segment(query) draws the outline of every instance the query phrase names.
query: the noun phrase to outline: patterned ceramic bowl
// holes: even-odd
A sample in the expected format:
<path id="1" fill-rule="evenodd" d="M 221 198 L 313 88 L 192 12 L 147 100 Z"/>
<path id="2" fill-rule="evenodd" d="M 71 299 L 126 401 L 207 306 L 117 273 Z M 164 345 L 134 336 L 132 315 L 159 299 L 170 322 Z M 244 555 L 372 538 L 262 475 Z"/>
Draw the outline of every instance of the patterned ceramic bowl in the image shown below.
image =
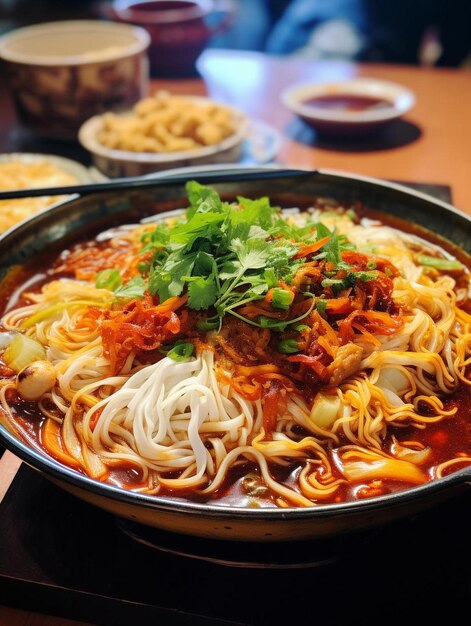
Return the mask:
<path id="1" fill-rule="evenodd" d="M 85 120 L 98 113 L 108 110 L 126 109 L 145 95 L 148 87 L 148 61 L 146 53 L 150 40 L 146 31 L 138 27 L 101 21 L 85 20 L 45 23 L 27 27 L 10 32 L 0 38 L 0 57 L 5 63 L 10 86 L 20 119 L 25 126 L 43 136 L 68 139 L 76 137 L 77 130 Z"/>

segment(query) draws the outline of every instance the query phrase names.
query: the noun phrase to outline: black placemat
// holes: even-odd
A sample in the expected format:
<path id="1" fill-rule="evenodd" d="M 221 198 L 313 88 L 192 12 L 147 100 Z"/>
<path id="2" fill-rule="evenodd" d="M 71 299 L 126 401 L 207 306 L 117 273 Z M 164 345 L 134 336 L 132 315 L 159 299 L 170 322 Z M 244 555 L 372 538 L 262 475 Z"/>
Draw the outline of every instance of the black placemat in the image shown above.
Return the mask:
<path id="1" fill-rule="evenodd" d="M 0 597 L 3 603 L 101 624 L 123 625 L 136 624 L 192 625 L 249 624 L 253 626 L 303 624 L 330 615 L 329 623 L 355 623 L 354 616 L 361 614 L 361 624 L 374 624 L 386 609 L 404 618 L 419 611 L 425 620 L 446 604 L 450 618 L 469 603 L 471 585 L 469 561 L 471 538 L 469 531 L 469 494 L 463 494 L 417 516 L 369 532 L 330 541 L 332 561 L 325 559 L 328 552 L 318 541 L 321 559 L 317 566 L 285 569 L 248 569 L 217 564 L 146 547 L 122 532 L 116 518 L 79 500 L 46 481 L 37 473 L 23 465 L 0 507 Z M 316 542 L 299 542 L 291 547 L 302 557 L 305 550 L 315 551 Z M 266 544 L 266 553 L 286 549 L 286 545 Z"/>

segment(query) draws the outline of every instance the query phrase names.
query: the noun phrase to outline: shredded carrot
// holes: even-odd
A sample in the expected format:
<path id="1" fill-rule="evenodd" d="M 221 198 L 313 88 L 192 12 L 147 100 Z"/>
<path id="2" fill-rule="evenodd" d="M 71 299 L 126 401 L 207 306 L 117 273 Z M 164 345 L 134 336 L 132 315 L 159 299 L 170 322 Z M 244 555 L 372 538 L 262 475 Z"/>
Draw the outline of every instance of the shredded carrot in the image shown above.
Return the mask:
<path id="1" fill-rule="evenodd" d="M 354 327 L 362 333 L 372 333 L 388 335 L 398 330 L 403 324 L 403 320 L 399 317 L 392 317 L 389 313 L 378 311 L 363 311 L 355 310 L 346 318 L 338 322 L 339 330 L 339 335 L 343 343 L 353 340 L 355 336 Z M 372 335 L 370 339 L 375 345 L 379 345 L 377 338 Z"/>
<path id="2" fill-rule="evenodd" d="M 301 267 L 296 273 L 291 284 L 291 286 L 297 288 L 304 282 L 306 278 L 311 278 L 318 282 L 322 281 L 322 275 L 317 261 L 313 261 L 315 262 L 304 263 Z"/>
<path id="3" fill-rule="evenodd" d="M 376 346 L 380 346 L 381 344 L 380 340 L 365 329 L 365 327 L 360 324 L 356 323 L 351 323 L 352 328 L 356 330 L 362 334 L 364 339 L 365 339 L 370 343 Z"/>
<path id="4" fill-rule="evenodd" d="M 323 318 L 317 314 L 321 328 L 322 328 L 327 339 L 330 344 L 336 346 L 340 345 L 339 339 L 337 334 L 328 321 Z"/>
<path id="5" fill-rule="evenodd" d="M 244 377 L 236 377 L 229 380 L 229 381 L 234 390 L 248 400 L 253 401 L 258 400 L 261 396 L 261 384 L 255 381 L 248 383 Z"/>
<path id="6" fill-rule="evenodd" d="M 255 376 L 263 374 L 275 373 L 279 373 L 279 367 L 273 364 L 267 364 L 263 365 L 251 366 L 246 366 L 238 365 L 236 369 L 238 375 L 249 377 L 250 376 Z"/>
<path id="7" fill-rule="evenodd" d="M 184 331 L 188 321 L 188 312 L 184 309 L 178 316 L 175 312 L 187 301 L 186 296 L 170 298 L 160 305 L 154 305 L 152 296 L 147 292 L 142 299 L 133 299 L 118 310 L 100 311 L 100 325 L 105 355 L 109 358 L 111 372 L 115 373 L 120 371 L 130 353 L 134 351 L 137 353 L 154 350 L 159 347 L 163 342 Z"/>
<path id="8" fill-rule="evenodd" d="M 325 381 L 328 377 L 327 368 L 322 364 L 317 356 L 311 356 L 301 354 L 289 356 L 287 359 L 290 362 L 298 363 L 311 369 L 312 369 L 317 376 L 321 381 Z"/>
<path id="9" fill-rule="evenodd" d="M 261 306 L 258 306 L 251 304 L 238 308 L 238 312 L 242 315 L 252 318 L 258 316 L 263 316 L 275 319 L 282 319 L 286 315 L 285 311 L 275 311 L 272 309 L 266 309 Z"/>
<path id="10" fill-rule="evenodd" d="M 275 373 L 268 373 L 266 374 L 262 374 L 257 376 L 258 379 L 265 380 L 278 380 L 282 382 L 285 388 L 289 392 L 294 391 L 295 387 L 292 382 L 288 377 L 281 374 Z"/>
<path id="11" fill-rule="evenodd" d="M 300 248 L 293 258 L 296 259 L 302 258 L 310 255 L 316 252 L 326 244 L 332 236 L 329 235 L 311 244 L 305 245 Z"/>
<path id="12" fill-rule="evenodd" d="M 326 302 L 326 310 L 328 314 L 336 315 L 347 314 L 352 311 L 352 302 L 350 298 L 346 297 L 340 297 L 335 299 L 328 299 Z"/>
<path id="13" fill-rule="evenodd" d="M 47 451 L 57 460 L 74 469 L 80 470 L 82 467 L 80 463 L 73 457 L 68 454 L 64 449 L 62 445 L 60 424 L 51 418 L 47 418 L 42 429 L 42 442 Z"/>
<path id="14" fill-rule="evenodd" d="M 332 347 L 324 336 L 320 335 L 317 339 L 318 344 L 320 345 L 327 354 L 333 358 L 334 358 L 334 351 Z"/>
<path id="15" fill-rule="evenodd" d="M 126 267 L 131 263 L 137 251 L 136 244 L 130 242 L 119 246 L 106 248 L 98 246 L 91 246 L 76 249 L 69 255 L 61 260 L 61 264 L 54 268 L 54 272 L 67 273 L 73 273 L 78 280 L 94 280 L 98 272 L 105 269 L 110 269 Z"/>
<path id="16" fill-rule="evenodd" d="M 269 386 L 267 388 L 263 388 L 262 394 L 263 424 L 267 439 L 272 438 L 272 432 L 275 430 L 276 426 L 277 417 L 285 411 L 287 403 L 286 390 L 280 382 L 280 381 L 275 380 L 270 382 Z"/>

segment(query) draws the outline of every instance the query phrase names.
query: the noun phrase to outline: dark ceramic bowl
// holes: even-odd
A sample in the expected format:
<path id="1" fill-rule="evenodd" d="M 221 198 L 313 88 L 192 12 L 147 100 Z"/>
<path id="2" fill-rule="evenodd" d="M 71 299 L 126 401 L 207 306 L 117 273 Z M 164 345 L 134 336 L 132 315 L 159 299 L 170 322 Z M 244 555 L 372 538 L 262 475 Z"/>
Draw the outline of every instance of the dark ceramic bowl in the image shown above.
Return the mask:
<path id="1" fill-rule="evenodd" d="M 419 512 L 465 489 L 471 482 L 471 466 L 423 485 L 380 497 L 339 504 L 318 505 L 308 508 L 268 509 L 248 509 L 183 502 L 131 492 L 90 479 L 34 450 L 0 425 L 0 442 L 51 481 L 82 499 L 124 518 L 152 527 L 200 537 L 252 541 L 281 541 L 320 538 L 372 527 Z M 445 203 L 398 185 L 372 179 L 326 171 L 310 172 L 242 169 L 238 171 L 205 173 L 199 170 L 198 181 L 212 185 L 225 197 L 270 195 L 274 202 L 289 206 L 310 201 L 315 196 L 334 198 L 341 202 L 361 201 L 364 205 L 415 223 L 446 238 L 463 251 L 454 253 L 466 261 L 471 249 L 471 221 L 469 217 Z M 145 179 L 123 191 L 106 191 L 63 204 L 36 216 L 0 237 L 0 281 L 14 265 L 21 264 L 53 246 L 65 245 L 91 230 L 104 229 L 112 224 L 131 223 L 158 212 L 181 206 L 186 197 L 184 183 L 189 177 L 180 175 L 171 178 Z"/>
<path id="2" fill-rule="evenodd" d="M 188 77 L 196 74 L 196 60 L 206 47 L 213 36 L 223 31 L 231 25 L 236 7 L 233 0 L 115 0 L 111 3 L 105 1 L 99 5 L 101 14 L 113 20 L 139 26 L 147 31 L 151 40 L 149 51 L 151 74 L 156 77 Z"/>

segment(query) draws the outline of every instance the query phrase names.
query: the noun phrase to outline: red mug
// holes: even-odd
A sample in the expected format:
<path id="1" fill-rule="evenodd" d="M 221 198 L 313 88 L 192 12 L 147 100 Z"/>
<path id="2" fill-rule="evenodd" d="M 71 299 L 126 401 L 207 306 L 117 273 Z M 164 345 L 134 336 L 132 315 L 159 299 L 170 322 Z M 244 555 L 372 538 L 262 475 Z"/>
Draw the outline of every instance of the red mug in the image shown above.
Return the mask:
<path id="1" fill-rule="evenodd" d="M 147 30 L 151 38 L 149 53 L 151 75 L 161 77 L 184 77 L 196 74 L 196 60 L 214 35 L 227 29 L 232 23 L 235 11 L 234 0 L 116 0 L 110 5 L 101 5 L 101 14 L 114 20 L 140 26 Z M 208 17 L 219 15 L 218 24 L 210 24 Z"/>

